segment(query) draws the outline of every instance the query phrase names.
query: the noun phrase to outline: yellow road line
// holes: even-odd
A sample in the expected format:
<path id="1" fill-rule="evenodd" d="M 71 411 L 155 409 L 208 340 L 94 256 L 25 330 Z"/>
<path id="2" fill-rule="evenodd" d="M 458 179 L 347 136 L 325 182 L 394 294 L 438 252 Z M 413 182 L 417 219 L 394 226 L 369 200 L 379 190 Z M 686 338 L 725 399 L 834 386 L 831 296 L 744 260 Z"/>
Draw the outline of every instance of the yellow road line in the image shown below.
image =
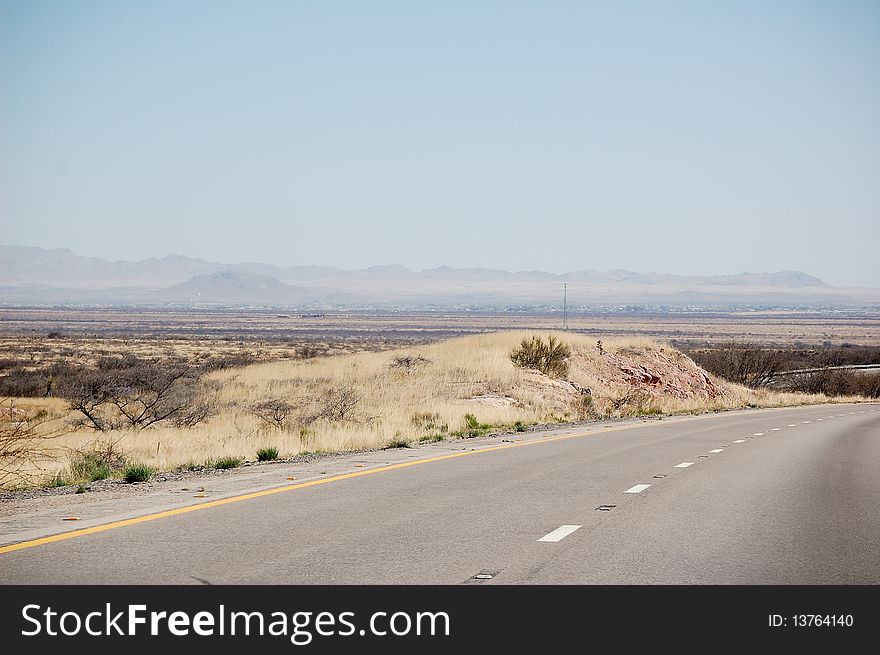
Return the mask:
<path id="1" fill-rule="evenodd" d="M 429 458 L 397 463 L 274 488 L 239 495 L 108 523 L 70 531 L 0 547 L 0 554 L 7 553 L 132 525 L 243 501 L 359 477 L 425 464 L 519 447 L 545 444 L 563 440 L 640 427 L 650 424 L 642 423 L 633 425 L 617 426 L 552 437 L 539 438 L 533 441 L 510 443 L 475 450 L 458 452 Z"/>
<path id="2" fill-rule="evenodd" d="M 551 437 L 537 438 L 533 441 L 510 443 L 475 450 L 458 452 L 429 458 L 409 461 L 352 472 L 230 497 L 103 524 L 16 543 L 0 547 L 0 554 L 7 553 L 132 525 L 243 501 L 359 477 L 441 461 L 520 447 L 539 445 L 564 440 L 656 425 L 654 421 L 635 424 L 616 426 Z M 664 420 L 663 425 L 702 418 L 712 418 L 712 414 L 700 416 L 683 416 Z"/>

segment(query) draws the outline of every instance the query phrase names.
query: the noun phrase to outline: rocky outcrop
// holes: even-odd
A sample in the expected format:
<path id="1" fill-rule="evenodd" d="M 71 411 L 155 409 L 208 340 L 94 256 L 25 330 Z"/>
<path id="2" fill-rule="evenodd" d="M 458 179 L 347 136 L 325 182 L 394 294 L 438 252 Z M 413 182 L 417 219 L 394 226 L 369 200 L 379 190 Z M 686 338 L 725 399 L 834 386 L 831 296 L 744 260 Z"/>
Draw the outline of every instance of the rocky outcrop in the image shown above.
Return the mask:
<path id="1" fill-rule="evenodd" d="M 621 349 L 613 352 L 581 354 L 573 356 L 572 369 L 586 379 L 595 378 L 600 386 L 615 387 L 625 386 L 650 396 L 710 400 L 729 397 L 732 393 L 725 383 L 714 381 L 709 374 L 680 352 L 664 348 L 645 348 Z"/>

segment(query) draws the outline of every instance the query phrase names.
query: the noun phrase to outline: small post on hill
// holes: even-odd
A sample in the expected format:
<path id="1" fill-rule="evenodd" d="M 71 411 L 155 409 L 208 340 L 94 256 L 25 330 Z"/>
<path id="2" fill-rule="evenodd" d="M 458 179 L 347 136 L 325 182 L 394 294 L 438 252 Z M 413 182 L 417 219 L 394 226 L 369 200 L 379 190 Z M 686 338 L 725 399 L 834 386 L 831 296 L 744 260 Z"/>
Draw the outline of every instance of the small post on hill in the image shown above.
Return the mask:
<path id="1" fill-rule="evenodd" d="M 567 329 L 567 283 L 563 283 L 564 288 L 563 309 L 563 330 L 566 331 Z"/>

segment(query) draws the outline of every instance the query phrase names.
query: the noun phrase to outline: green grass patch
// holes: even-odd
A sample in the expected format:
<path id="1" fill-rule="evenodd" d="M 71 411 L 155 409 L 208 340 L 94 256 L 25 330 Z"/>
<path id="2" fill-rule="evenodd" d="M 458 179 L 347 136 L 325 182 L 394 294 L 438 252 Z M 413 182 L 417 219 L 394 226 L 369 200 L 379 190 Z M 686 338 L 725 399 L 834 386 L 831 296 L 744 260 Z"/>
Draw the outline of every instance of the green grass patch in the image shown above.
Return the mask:
<path id="1" fill-rule="evenodd" d="M 128 483 L 143 482 L 148 481 L 154 472 L 152 467 L 142 464 L 133 464 L 126 467 L 123 472 L 123 480 Z"/>
<path id="2" fill-rule="evenodd" d="M 61 473 L 57 473 L 49 482 L 47 486 L 51 488 L 56 488 L 66 486 L 70 483 L 65 476 Z"/>
<path id="3" fill-rule="evenodd" d="M 324 454 L 328 451 L 317 449 L 313 450 L 306 450 L 298 452 L 298 456 L 303 458 L 312 457 L 316 457 Z"/>
<path id="4" fill-rule="evenodd" d="M 256 454 L 257 460 L 261 462 L 270 461 L 278 459 L 279 455 L 278 449 L 274 447 L 265 447 L 258 450 Z"/>
<path id="5" fill-rule="evenodd" d="M 494 426 L 490 424 L 480 423 L 474 414 L 466 414 L 464 417 L 465 425 L 465 429 L 460 431 L 454 432 L 452 436 L 471 438 L 483 436 L 493 429 Z"/>
<path id="6" fill-rule="evenodd" d="M 401 437 L 396 437 L 388 442 L 384 449 L 403 448 L 410 448 L 411 444 L 409 440 Z"/>
<path id="7" fill-rule="evenodd" d="M 77 480 L 84 480 L 92 482 L 108 478 L 111 474 L 111 468 L 108 462 L 103 459 L 100 454 L 93 452 L 85 452 L 76 457 L 71 463 L 70 468 L 71 474 Z"/>
<path id="8" fill-rule="evenodd" d="M 227 456 L 216 459 L 209 466 L 218 469 L 231 469 L 236 468 L 241 465 L 243 459 L 236 457 L 230 456 Z"/>

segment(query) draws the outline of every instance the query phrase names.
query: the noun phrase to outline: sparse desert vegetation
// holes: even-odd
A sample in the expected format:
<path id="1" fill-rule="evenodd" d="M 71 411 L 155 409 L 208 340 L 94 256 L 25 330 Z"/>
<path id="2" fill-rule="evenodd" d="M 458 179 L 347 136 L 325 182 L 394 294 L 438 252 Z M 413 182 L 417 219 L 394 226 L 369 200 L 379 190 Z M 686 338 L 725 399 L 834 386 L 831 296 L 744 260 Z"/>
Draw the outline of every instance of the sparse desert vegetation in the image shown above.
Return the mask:
<path id="1" fill-rule="evenodd" d="M 274 447 L 265 447 L 259 449 L 256 454 L 258 461 L 272 461 L 278 459 L 279 455 L 278 449 Z"/>
<path id="2" fill-rule="evenodd" d="M 725 379 L 754 388 L 771 388 L 810 394 L 819 393 L 831 396 L 860 396 L 868 398 L 880 398 L 880 369 L 846 368 L 858 366 L 880 366 L 880 346 L 857 346 L 846 343 L 836 347 L 830 343 L 818 348 L 783 348 L 752 343 L 735 343 L 731 342 L 708 348 L 694 348 L 687 353 L 703 368 Z"/>
<path id="3" fill-rule="evenodd" d="M 28 416 L 40 416 L 40 429 L 59 434 L 48 442 L 30 441 L 41 453 L 29 459 L 29 472 L 38 474 L 41 483 L 76 484 L 112 476 L 135 482 L 163 469 L 235 468 L 247 460 L 266 461 L 308 453 L 406 447 L 415 443 L 470 438 L 501 431 L 523 431 L 532 425 L 609 418 L 827 402 L 828 396 L 746 388 L 708 374 L 680 351 L 651 339 L 604 337 L 599 344 L 594 336 L 569 333 L 497 332 L 377 352 L 363 352 L 200 370 L 198 375 L 180 375 L 177 368 L 164 373 L 144 365 L 138 375 L 96 365 L 83 376 L 87 382 L 96 374 L 109 376 L 105 386 L 113 393 L 86 396 L 98 400 L 99 418 L 84 418 L 81 393 L 62 398 L 27 399 L 17 403 Z M 541 361 L 517 356 L 524 348 L 533 354 L 550 353 L 556 364 L 542 372 Z M 172 391 L 180 383 L 184 407 L 177 412 Z M 199 420 L 176 420 L 194 410 Z M 147 421 L 132 420 L 142 415 L 165 418 Z"/>
<path id="4" fill-rule="evenodd" d="M 541 373 L 552 377 L 563 378 L 567 376 L 569 369 L 568 361 L 571 354 L 571 349 L 565 342 L 551 334 L 547 336 L 546 340 L 540 336 L 534 335 L 529 338 L 523 338 L 518 346 L 511 351 L 510 358 L 513 363 L 521 368 L 537 370 Z"/>
<path id="5" fill-rule="evenodd" d="M 49 409 L 10 398 L 0 401 L 0 489 L 40 480 L 38 475 L 43 461 L 51 457 L 51 442 L 58 432 Z M 54 473 L 51 477 L 57 479 Z"/>
<path id="6" fill-rule="evenodd" d="M 144 464 L 132 464 L 127 466 L 123 472 L 123 480 L 128 483 L 144 482 L 149 480 L 154 472 L 153 468 Z"/>

